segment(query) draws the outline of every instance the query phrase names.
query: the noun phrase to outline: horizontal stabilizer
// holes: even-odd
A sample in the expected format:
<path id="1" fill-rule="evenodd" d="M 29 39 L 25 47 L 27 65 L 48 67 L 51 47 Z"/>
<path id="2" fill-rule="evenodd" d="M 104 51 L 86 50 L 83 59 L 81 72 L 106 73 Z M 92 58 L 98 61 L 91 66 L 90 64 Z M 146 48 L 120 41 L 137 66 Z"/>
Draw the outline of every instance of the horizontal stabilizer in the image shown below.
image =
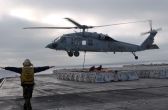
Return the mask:
<path id="1" fill-rule="evenodd" d="M 145 49 L 159 49 L 158 45 L 154 44 L 150 46 Z"/>

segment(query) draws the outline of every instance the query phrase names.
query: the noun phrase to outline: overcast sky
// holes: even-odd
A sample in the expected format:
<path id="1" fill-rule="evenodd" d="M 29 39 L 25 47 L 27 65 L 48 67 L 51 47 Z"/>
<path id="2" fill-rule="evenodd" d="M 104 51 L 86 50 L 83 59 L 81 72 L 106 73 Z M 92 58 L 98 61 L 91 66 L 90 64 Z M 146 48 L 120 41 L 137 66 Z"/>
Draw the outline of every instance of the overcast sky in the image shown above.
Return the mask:
<path id="1" fill-rule="evenodd" d="M 163 61 L 167 61 L 168 57 L 168 26 L 167 28 L 168 20 L 168 16 L 167 12 L 168 8 L 168 0 L 0 0 L 0 54 L 1 66 L 22 66 L 22 63 L 26 57 L 27 58 L 31 59 L 35 66 L 48 65 L 54 65 L 58 66 L 69 65 L 79 65 L 83 63 L 83 52 L 80 53 L 80 57 L 71 57 L 73 58 L 68 57 L 66 52 L 62 51 L 55 51 L 44 47 L 57 37 L 65 33 L 74 32 L 74 30 L 23 30 L 22 27 L 33 26 L 74 26 L 63 18 L 68 17 L 72 18 L 82 24 L 93 25 L 99 25 L 116 23 L 123 22 L 149 19 L 153 20 L 153 28 L 157 28 L 162 27 L 163 30 L 156 35 L 155 42 L 160 48 L 159 50 L 153 50 L 141 52 L 136 52 L 139 57 L 138 61 L 136 61 L 131 53 L 86 53 L 86 64 L 102 64 L 109 63 L 132 62 L 137 62 L 148 61 L 152 62 L 158 60 Z M 140 44 L 146 39 L 146 36 L 140 36 L 140 32 L 144 32 L 149 30 L 149 25 L 146 23 L 139 23 L 135 24 L 124 25 L 102 28 L 92 29 L 88 31 L 94 32 L 95 31 L 101 33 L 107 34 L 115 39 L 131 43 Z"/>

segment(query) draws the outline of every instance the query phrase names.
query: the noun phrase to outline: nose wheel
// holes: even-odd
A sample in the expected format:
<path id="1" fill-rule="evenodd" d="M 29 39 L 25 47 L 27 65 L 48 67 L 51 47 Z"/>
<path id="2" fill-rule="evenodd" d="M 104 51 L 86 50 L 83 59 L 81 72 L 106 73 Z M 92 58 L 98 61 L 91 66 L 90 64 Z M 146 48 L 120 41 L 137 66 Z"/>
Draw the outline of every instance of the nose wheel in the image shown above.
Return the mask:
<path id="1" fill-rule="evenodd" d="M 137 61 L 138 57 L 139 56 L 136 56 L 135 52 L 132 52 L 132 53 Z"/>

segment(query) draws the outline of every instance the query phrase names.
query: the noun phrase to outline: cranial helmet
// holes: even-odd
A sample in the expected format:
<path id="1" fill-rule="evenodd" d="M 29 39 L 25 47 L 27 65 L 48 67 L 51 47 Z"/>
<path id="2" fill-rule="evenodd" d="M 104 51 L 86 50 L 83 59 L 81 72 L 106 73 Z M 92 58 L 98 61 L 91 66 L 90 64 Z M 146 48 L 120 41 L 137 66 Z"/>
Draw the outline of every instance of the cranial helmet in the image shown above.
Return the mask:
<path id="1" fill-rule="evenodd" d="M 23 66 L 33 66 L 29 59 L 25 59 L 24 63 L 23 61 Z"/>

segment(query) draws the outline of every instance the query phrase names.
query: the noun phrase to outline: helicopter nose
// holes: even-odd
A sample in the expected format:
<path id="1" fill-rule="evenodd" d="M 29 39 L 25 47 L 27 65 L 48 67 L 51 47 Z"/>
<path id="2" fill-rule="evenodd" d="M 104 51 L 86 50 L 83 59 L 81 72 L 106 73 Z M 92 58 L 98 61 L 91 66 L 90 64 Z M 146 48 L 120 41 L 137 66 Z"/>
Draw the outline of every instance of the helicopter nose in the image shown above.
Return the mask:
<path id="1" fill-rule="evenodd" d="M 55 43 L 51 43 L 47 45 L 46 48 L 55 49 L 57 45 Z"/>
<path id="2" fill-rule="evenodd" d="M 51 48 L 52 46 L 52 44 L 48 44 L 48 46 L 47 44 L 45 48 Z"/>

